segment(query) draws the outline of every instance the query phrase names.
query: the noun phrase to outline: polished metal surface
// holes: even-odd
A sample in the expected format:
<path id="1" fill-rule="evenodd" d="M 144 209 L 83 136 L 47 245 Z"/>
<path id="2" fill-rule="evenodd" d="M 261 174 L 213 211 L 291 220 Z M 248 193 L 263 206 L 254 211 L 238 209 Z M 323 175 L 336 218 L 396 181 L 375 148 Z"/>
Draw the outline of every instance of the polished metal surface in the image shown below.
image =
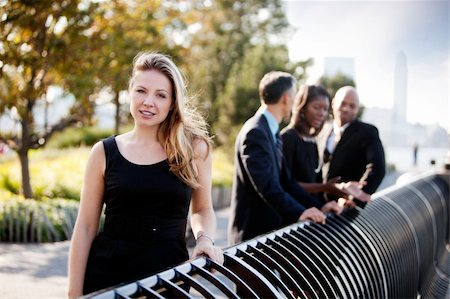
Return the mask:
<path id="1" fill-rule="evenodd" d="M 257 298 L 419 298 L 446 298 L 450 297 L 449 210 L 449 184 L 450 176 L 448 172 L 425 174 L 398 186 L 392 187 L 376 194 L 372 202 L 363 209 L 348 210 L 339 216 L 330 215 L 325 226 L 307 222 L 295 224 L 226 249 L 224 266 L 219 265 L 205 258 L 196 259 L 142 280 L 98 292 L 84 297 L 100 299 L 105 298 Z"/>

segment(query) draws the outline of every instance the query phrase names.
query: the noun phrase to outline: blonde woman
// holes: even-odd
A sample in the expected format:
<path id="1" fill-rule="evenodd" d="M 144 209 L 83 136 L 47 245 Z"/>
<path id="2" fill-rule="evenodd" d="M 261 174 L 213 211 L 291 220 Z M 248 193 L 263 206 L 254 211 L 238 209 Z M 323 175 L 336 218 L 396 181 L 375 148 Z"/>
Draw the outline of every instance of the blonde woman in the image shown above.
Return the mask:
<path id="1" fill-rule="evenodd" d="M 80 207 L 71 244 L 69 260 L 69 297 L 75 297 L 114 285 L 139 279 L 189 259 L 184 238 L 188 211 L 191 211 L 191 226 L 197 241 L 192 257 L 204 254 L 218 263 L 223 263 L 223 252 L 214 245 L 213 238 L 216 222 L 211 200 L 211 164 L 210 141 L 204 120 L 186 105 L 185 87 L 183 79 L 177 67 L 167 56 L 157 53 L 145 52 L 136 56 L 129 85 L 130 101 L 130 112 L 134 120 L 134 128 L 129 132 L 103 140 L 93 146 L 87 165 L 81 194 Z M 102 205 L 106 204 L 104 230 L 97 234 Z"/>

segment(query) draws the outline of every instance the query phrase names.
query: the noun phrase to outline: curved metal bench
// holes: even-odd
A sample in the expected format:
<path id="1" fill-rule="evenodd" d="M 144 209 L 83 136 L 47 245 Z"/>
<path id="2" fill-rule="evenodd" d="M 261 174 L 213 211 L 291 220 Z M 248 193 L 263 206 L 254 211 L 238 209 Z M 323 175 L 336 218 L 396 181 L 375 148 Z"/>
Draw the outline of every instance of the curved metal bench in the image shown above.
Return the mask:
<path id="1" fill-rule="evenodd" d="M 419 295 L 425 298 L 448 298 L 450 281 L 449 230 L 449 184 L 450 176 L 448 172 L 426 174 L 412 179 L 400 186 L 396 185 L 374 195 L 373 202 L 363 209 L 359 208 L 347 211 L 339 216 L 328 216 L 326 226 L 307 222 L 297 223 L 232 247 L 225 249 L 225 264 L 221 266 L 205 258 L 199 258 L 139 281 L 91 294 L 85 298 L 197 298 L 201 297 L 256 298 L 415 298 Z"/>

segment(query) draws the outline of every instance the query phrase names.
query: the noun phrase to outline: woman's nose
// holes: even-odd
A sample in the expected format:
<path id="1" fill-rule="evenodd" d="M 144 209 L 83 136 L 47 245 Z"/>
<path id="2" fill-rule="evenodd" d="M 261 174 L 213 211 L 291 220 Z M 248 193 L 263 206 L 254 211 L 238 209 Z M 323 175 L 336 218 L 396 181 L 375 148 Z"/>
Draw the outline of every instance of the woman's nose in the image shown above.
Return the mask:
<path id="1" fill-rule="evenodd" d="M 143 104 L 146 106 L 153 106 L 154 102 L 153 100 L 153 96 L 149 95 L 150 96 L 145 97 Z"/>

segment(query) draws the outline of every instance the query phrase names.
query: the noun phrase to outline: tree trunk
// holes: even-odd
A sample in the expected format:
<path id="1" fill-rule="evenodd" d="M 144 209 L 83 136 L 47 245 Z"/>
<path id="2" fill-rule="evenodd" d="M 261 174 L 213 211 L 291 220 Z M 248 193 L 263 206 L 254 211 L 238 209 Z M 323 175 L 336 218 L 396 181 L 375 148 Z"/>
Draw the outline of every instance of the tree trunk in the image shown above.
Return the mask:
<path id="1" fill-rule="evenodd" d="M 114 90 L 115 95 L 114 96 L 114 103 L 116 108 L 115 115 L 115 131 L 114 129 L 115 135 L 117 135 L 119 134 L 120 122 L 120 107 L 119 96 L 119 92 L 115 91 Z"/>
<path id="2" fill-rule="evenodd" d="M 33 194 L 31 186 L 30 178 L 29 165 L 28 152 L 30 148 L 29 126 L 27 120 L 22 119 L 21 123 L 22 129 L 22 133 L 20 145 L 17 151 L 21 165 L 22 183 L 22 192 L 24 197 L 28 199 L 33 198 Z M 30 112 L 32 108 L 29 108 Z"/>
<path id="3" fill-rule="evenodd" d="M 33 194 L 31 186 L 29 168 L 28 149 L 24 150 L 20 150 L 18 153 L 21 165 L 22 179 L 22 188 L 23 194 L 25 198 L 29 199 L 33 198 Z"/>

